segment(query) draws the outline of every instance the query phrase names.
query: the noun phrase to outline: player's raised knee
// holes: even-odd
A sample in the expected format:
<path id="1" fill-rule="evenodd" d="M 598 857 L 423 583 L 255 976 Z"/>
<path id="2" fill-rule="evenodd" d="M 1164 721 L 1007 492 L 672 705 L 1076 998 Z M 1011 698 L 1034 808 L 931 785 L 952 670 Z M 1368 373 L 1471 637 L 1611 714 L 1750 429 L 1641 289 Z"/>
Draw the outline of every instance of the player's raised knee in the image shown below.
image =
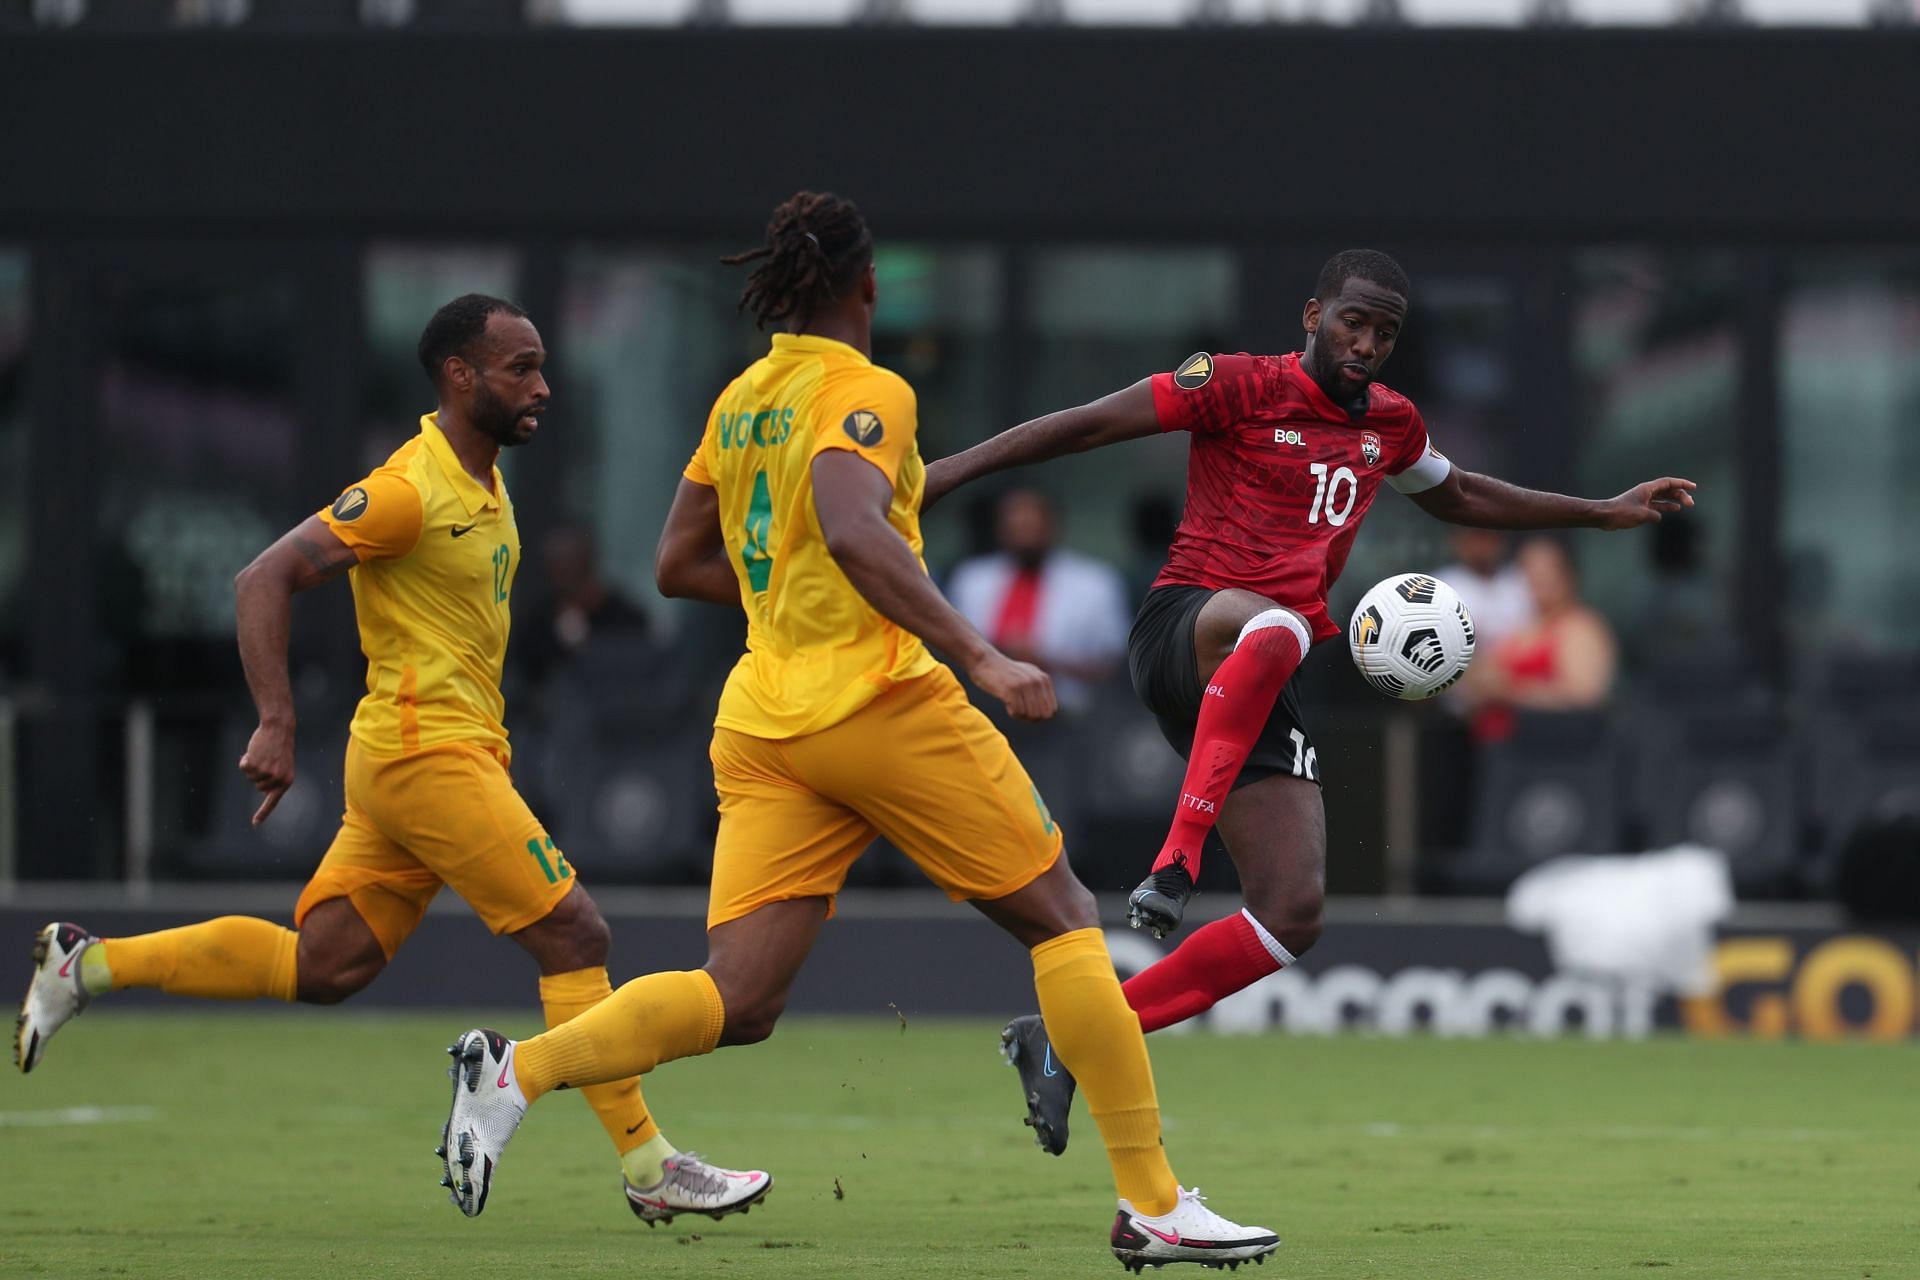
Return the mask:
<path id="1" fill-rule="evenodd" d="M 1256 613 L 1242 627 L 1236 642 L 1236 649 L 1258 650 L 1269 647 L 1277 647 L 1284 651 L 1291 640 L 1292 650 L 1281 655 L 1297 663 L 1312 646 L 1312 632 L 1304 618 L 1294 610 L 1276 605 Z"/>
<path id="2" fill-rule="evenodd" d="M 1247 910 L 1254 920 L 1295 957 L 1302 955 L 1318 941 L 1323 931 L 1323 895 L 1316 891 L 1292 893 L 1283 901 L 1267 902 L 1249 901 Z"/>
<path id="3" fill-rule="evenodd" d="M 726 1006 L 724 1027 L 721 1042 L 728 1045 L 740 1045 L 758 1043 L 771 1037 L 775 1026 L 785 1007 L 786 999 L 784 993 L 776 997 L 743 998 L 737 1001 L 726 1001 L 723 991 L 723 1002 Z"/>

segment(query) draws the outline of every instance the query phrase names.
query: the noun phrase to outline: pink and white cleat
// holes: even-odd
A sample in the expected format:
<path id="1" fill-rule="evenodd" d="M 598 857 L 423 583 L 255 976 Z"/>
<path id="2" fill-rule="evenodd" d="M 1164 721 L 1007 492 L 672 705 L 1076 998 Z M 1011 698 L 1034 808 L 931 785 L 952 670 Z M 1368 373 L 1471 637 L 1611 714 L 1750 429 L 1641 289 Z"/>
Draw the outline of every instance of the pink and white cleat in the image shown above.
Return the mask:
<path id="1" fill-rule="evenodd" d="M 682 1152 L 664 1160 L 662 1180 L 644 1188 L 625 1181 L 625 1195 L 634 1214 L 651 1227 L 658 1223 L 670 1223 L 677 1213 L 701 1214 L 717 1220 L 735 1213 L 744 1214 L 764 1199 L 774 1183 L 771 1175 L 761 1170 L 737 1171 L 710 1165 L 693 1152 Z"/>
<path id="2" fill-rule="evenodd" d="M 1122 1198 L 1110 1237 L 1112 1251 L 1128 1271 L 1138 1273 L 1148 1266 L 1159 1267 L 1176 1262 L 1193 1262 L 1207 1267 L 1235 1269 L 1244 1261 L 1260 1264 L 1281 1244 L 1278 1235 L 1265 1227 L 1245 1227 L 1234 1223 L 1206 1208 L 1198 1189 L 1181 1189 L 1173 1209 L 1161 1216 L 1147 1216 L 1134 1211 L 1128 1202 Z"/>
<path id="3" fill-rule="evenodd" d="M 75 923 L 55 922 L 47 924 L 36 936 L 33 948 L 34 972 L 17 1016 L 13 1055 L 15 1064 L 23 1073 L 32 1071 L 43 1056 L 47 1043 L 58 1030 L 87 1006 L 91 998 L 82 982 L 78 962 L 83 952 L 99 940 Z"/>
<path id="4" fill-rule="evenodd" d="M 445 1164 L 441 1186 L 449 1188 L 453 1203 L 471 1218 L 484 1211 L 499 1159 L 530 1105 L 519 1085 L 514 1070 L 515 1042 L 494 1031 L 482 1028 L 464 1032 L 447 1052 L 455 1060 L 447 1075 L 454 1081 L 449 1119 L 435 1153 Z"/>

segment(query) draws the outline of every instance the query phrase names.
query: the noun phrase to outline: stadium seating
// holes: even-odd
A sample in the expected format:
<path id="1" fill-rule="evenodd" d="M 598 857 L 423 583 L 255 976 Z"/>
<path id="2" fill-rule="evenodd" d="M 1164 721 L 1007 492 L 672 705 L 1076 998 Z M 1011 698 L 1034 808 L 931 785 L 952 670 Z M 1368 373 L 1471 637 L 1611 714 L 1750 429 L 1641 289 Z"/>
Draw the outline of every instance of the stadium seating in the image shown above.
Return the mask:
<path id="1" fill-rule="evenodd" d="M 715 801 L 706 752 L 710 715 L 706 706 L 694 706 L 702 690 L 690 673 L 698 658 L 686 646 L 666 647 L 644 635 L 596 637 L 570 655 L 544 688 L 541 712 L 516 740 L 516 777 L 523 775 L 529 801 L 545 816 L 558 843 L 600 878 L 673 882 L 692 878 L 708 865 Z"/>
<path id="2" fill-rule="evenodd" d="M 1540 861 L 1563 854 L 1619 852 L 1621 845 L 1618 798 L 1618 766 L 1611 721 L 1599 713 L 1520 713 L 1511 738 L 1481 748 L 1475 788 L 1474 814 L 1468 850 L 1457 858 L 1431 865 L 1426 873 L 1437 881 L 1435 887 L 1468 892 L 1500 892 L 1521 872 Z"/>
<path id="3" fill-rule="evenodd" d="M 1778 896 L 1788 891 L 1797 879 L 1803 841 L 1802 779 L 1786 717 L 1767 709 L 1694 709 L 1672 716 L 1655 731 L 1633 734 L 1634 750 L 1643 756 L 1636 771 L 1637 808 L 1643 819 L 1646 847 L 1661 848 L 1689 841 L 1726 853 L 1737 892 L 1743 896 Z"/>
<path id="4" fill-rule="evenodd" d="M 243 756 L 256 723 L 249 709 L 236 707 L 220 727 L 212 798 L 205 831 L 160 830 L 161 870 L 188 879 L 303 881 L 320 860 L 338 828 L 343 805 L 343 755 L 350 709 L 304 707 L 302 721 L 326 728 L 300 734 L 296 740 L 296 782 L 282 798 L 268 821 L 256 828 L 250 820 L 263 798 L 233 764 Z M 163 782 L 170 776 L 164 760 L 156 773 Z"/>

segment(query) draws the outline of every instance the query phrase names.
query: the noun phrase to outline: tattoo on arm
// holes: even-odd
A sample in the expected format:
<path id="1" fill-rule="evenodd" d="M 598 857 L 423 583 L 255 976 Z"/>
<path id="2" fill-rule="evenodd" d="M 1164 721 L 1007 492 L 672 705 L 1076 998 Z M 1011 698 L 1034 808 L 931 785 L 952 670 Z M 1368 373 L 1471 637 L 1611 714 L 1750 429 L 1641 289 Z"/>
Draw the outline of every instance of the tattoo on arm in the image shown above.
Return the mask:
<path id="1" fill-rule="evenodd" d="M 343 549 L 343 553 L 336 558 L 330 558 L 326 549 L 305 538 L 296 535 L 290 538 L 293 548 L 299 552 L 314 572 L 310 581 L 313 586 L 326 581 L 355 566 L 358 557 L 349 549 Z"/>

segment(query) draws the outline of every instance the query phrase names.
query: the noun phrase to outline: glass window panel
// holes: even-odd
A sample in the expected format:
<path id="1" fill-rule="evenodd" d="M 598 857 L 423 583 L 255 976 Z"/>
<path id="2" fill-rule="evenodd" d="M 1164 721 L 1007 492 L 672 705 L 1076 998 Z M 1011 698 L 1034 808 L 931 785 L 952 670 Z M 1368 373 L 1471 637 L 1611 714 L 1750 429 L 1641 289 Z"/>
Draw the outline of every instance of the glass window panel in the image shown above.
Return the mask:
<path id="1" fill-rule="evenodd" d="M 1004 304 L 1004 271 L 999 253 L 983 248 L 882 244 L 875 254 L 880 294 L 875 319 L 874 358 L 911 382 L 917 394 L 921 454 L 928 461 L 956 452 L 1010 423 L 996 422 L 1003 409 L 1000 328 Z M 936 507 L 923 524 L 926 559 L 938 571 L 965 554 L 967 539 L 963 502 Z"/>
<path id="2" fill-rule="evenodd" d="M 28 476 L 25 368 L 31 312 L 29 258 L 25 251 L 0 246 L 0 639 L 6 640 L 6 656 L 0 659 L 0 672 L 16 667 L 16 655 L 10 652 L 22 615 L 18 595 L 24 564 L 27 516 L 25 490 Z"/>
<path id="3" fill-rule="evenodd" d="M 1174 366 L 1195 350 L 1238 350 L 1238 265 L 1232 252 L 1208 247 L 1166 250 L 1104 247 L 1048 250 L 1033 255 L 1027 304 L 1028 351 L 1018 353 L 1023 418 L 1087 402 Z M 1150 502 L 1183 502 L 1186 440 L 1163 436 L 1051 462 L 1033 477 L 1056 498 L 1064 544 L 1128 568 L 1130 580 L 1139 576 L 1145 561 L 1164 559 L 1166 546 L 1134 535 L 1134 513 Z M 978 439 L 1011 423 L 975 430 Z"/>
<path id="4" fill-rule="evenodd" d="M 717 264 L 721 250 L 674 252 L 581 247 L 567 255 L 560 332 L 554 341 L 553 403 L 549 420 L 567 433 L 559 521 L 585 523 L 597 536 L 603 573 L 633 603 L 669 626 L 680 611 L 659 597 L 652 584 L 652 554 L 679 476 L 702 433 L 708 409 L 724 384 L 765 349 L 766 337 L 734 311 L 744 273 Z"/>
<path id="5" fill-rule="evenodd" d="M 1887 255 L 1809 256 L 1793 270 L 1782 309 L 1780 364 L 1783 436 L 1783 544 L 1787 573 L 1785 597 L 1796 602 L 1787 637 L 1804 658 L 1829 650 L 1912 650 L 1920 646 L 1920 577 L 1911 550 L 1920 540 L 1920 507 L 1911 494 L 1920 467 L 1920 281 L 1920 256 L 1909 251 Z"/>
<path id="6" fill-rule="evenodd" d="M 716 262 L 723 249 L 651 250 L 588 247 L 571 252 L 565 266 L 565 303 L 555 354 L 554 422 L 568 431 L 562 515 L 595 529 L 605 572 L 636 603 L 671 625 L 675 603 L 659 599 L 652 585 L 652 552 L 681 472 L 701 434 L 714 399 L 732 377 L 767 350 L 769 337 L 736 309 L 747 272 Z M 989 249 L 882 244 L 876 258 L 880 296 L 873 337 L 875 361 L 905 376 L 918 393 L 922 455 L 934 458 L 976 439 L 993 419 L 996 382 L 994 347 L 1002 286 L 1000 259 Z M 928 538 L 938 542 L 938 512 Z"/>
<path id="7" fill-rule="evenodd" d="M 293 396 L 300 290 L 294 275 L 224 273 L 209 269 L 149 276 L 126 270 L 103 286 L 98 394 L 102 457 L 99 599 L 106 633 L 128 644 L 135 685 L 224 680 L 232 643 L 232 575 L 280 532 L 299 474 L 301 428 Z"/>
<path id="8" fill-rule="evenodd" d="M 1706 633 L 1739 642 L 1729 622 L 1740 507 L 1737 414 L 1741 370 L 1739 281 L 1731 254 L 1594 249 L 1577 255 L 1574 343 L 1578 417 L 1582 428 L 1577 491 L 1592 496 L 1611 496 L 1642 480 L 1668 474 L 1689 477 L 1700 484 L 1700 506 L 1654 530 L 1627 536 L 1586 536 L 1573 541 L 1587 599 L 1614 623 L 1632 660 L 1682 655 L 1690 640 Z"/>

